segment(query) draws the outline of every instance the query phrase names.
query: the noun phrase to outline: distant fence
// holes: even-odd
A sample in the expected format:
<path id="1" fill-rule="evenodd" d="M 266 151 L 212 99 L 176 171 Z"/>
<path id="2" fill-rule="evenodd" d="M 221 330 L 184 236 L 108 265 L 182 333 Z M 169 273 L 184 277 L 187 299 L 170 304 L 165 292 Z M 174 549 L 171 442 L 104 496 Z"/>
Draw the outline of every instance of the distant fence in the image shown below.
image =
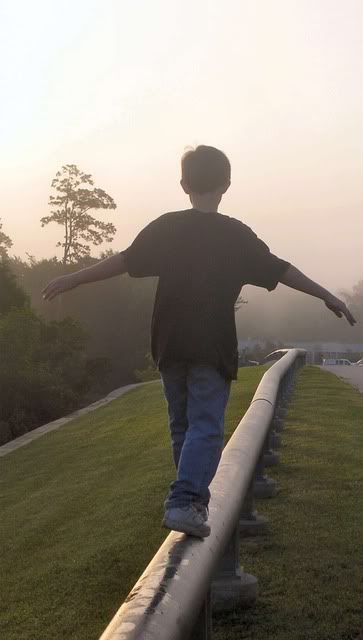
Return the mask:
<path id="1" fill-rule="evenodd" d="M 265 373 L 248 410 L 224 449 L 217 473 L 211 484 L 210 518 L 211 536 L 202 540 L 174 532 L 170 533 L 102 635 L 100 640 L 210 640 L 212 636 L 211 610 L 226 610 L 253 603 L 257 596 L 257 578 L 243 572 L 239 562 L 239 543 L 241 535 L 250 535 L 266 527 L 267 521 L 254 511 L 254 496 L 274 496 L 278 491 L 276 483 L 264 474 L 264 467 L 278 462 L 278 454 L 273 450 L 278 448 L 283 419 L 287 410 L 287 404 L 294 385 L 296 372 L 305 362 L 306 350 L 291 349 Z"/>

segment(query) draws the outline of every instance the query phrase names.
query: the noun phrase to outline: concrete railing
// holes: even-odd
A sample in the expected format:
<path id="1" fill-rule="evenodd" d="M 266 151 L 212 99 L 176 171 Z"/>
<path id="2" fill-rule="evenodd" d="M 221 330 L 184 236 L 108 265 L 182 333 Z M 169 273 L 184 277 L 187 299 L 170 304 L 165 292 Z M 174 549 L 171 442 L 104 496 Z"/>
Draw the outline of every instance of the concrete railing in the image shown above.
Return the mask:
<path id="1" fill-rule="evenodd" d="M 265 373 L 250 406 L 224 450 L 216 475 L 211 484 L 210 517 L 211 533 L 208 538 L 199 539 L 175 532 L 170 533 L 102 635 L 100 640 L 209 640 L 212 636 L 211 610 L 221 611 L 252 604 L 257 596 L 257 580 L 254 576 L 244 573 L 239 560 L 239 543 L 241 535 L 253 535 L 267 528 L 267 520 L 254 511 L 254 496 L 270 497 L 278 492 L 277 483 L 265 476 L 264 467 L 278 462 L 278 455 L 275 451 L 279 444 L 282 423 L 287 410 L 287 403 L 293 387 L 297 369 L 304 364 L 306 351 L 298 349 L 291 349 Z"/>

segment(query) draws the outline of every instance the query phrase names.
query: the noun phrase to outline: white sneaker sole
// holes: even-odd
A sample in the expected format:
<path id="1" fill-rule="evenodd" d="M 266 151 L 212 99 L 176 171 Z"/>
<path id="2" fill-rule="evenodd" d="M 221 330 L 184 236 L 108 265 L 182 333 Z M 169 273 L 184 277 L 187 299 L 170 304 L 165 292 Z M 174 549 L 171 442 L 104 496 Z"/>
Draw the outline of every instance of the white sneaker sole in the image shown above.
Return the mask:
<path id="1" fill-rule="evenodd" d="M 162 522 L 162 526 L 169 529 L 180 532 L 197 537 L 202 538 L 208 537 L 210 534 L 210 528 L 207 524 L 200 527 L 192 527 L 194 526 L 181 521 L 171 519 L 165 517 Z"/>

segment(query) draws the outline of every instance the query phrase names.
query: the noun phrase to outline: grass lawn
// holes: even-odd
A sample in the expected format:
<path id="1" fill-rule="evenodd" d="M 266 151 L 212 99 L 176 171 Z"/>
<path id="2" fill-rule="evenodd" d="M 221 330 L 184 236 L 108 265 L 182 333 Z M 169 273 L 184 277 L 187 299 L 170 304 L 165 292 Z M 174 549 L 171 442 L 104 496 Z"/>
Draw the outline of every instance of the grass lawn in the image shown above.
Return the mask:
<path id="1" fill-rule="evenodd" d="M 254 609 L 217 616 L 214 622 L 215 640 L 363 640 L 363 535 L 362 463 L 363 395 L 333 375 L 311 367 L 302 371 L 285 425 L 280 465 L 267 471 L 280 483 L 281 491 L 276 498 L 258 501 L 258 511 L 270 518 L 271 534 L 260 541 L 246 541 L 242 547 L 242 560 L 245 570 L 259 578 L 260 596 Z"/>
<path id="2" fill-rule="evenodd" d="M 54 431 L 0 459 L 0 582 L 0 640 L 49 640 L 53 638 L 64 638 L 68 640 L 97 640 L 167 535 L 160 525 L 163 513 L 163 502 L 174 473 L 167 424 L 166 405 L 160 384 L 156 383 L 132 390 L 112 403 L 63 426 L 59 431 Z M 233 383 L 226 418 L 226 440 L 230 436 L 250 402 L 265 368 L 259 367 L 239 370 L 239 380 Z"/>

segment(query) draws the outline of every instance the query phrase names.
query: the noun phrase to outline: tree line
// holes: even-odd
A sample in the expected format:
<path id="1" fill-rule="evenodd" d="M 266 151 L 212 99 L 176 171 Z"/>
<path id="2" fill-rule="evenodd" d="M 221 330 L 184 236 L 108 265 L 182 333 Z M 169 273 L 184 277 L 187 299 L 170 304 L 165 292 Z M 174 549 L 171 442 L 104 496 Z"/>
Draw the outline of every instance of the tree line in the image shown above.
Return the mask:
<path id="1" fill-rule="evenodd" d="M 71 309 L 47 308 L 40 304 L 40 291 L 49 280 L 63 270 L 90 260 L 90 244 L 97 245 L 111 241 L 116 230 L 114 225 L 97 220 L 89 211 L 97 209 L 115 209 L 116 205 L 112 197 L 103 190 L 94 186 L 92 175 L 81 172 L 76 165 L 65 165 L 56 175 L 51 185 L 53 191 L 49 199 L 51 213 L 40 220 L 43 227 L 52 222 L 62 226 L 64 233 L 63 240 L 57 243 L 63 250 L 62 260 L 54 259 L 37 261 L 30 255 L 28 263 L 18 258 L 9 258 L 8 253 L 13 244 L 11 238 L 6 234 L 0 220 L 0 385 L 1 391 L 0 414 L 0 445 L 44 423 L 57 418 L 93 400 L 109 388 L 112 376 L 112 365 L 104 354 L 97 355 L 97 346 L 88 349 L 92 335 L 88 333 L 86 324 Z"/>

